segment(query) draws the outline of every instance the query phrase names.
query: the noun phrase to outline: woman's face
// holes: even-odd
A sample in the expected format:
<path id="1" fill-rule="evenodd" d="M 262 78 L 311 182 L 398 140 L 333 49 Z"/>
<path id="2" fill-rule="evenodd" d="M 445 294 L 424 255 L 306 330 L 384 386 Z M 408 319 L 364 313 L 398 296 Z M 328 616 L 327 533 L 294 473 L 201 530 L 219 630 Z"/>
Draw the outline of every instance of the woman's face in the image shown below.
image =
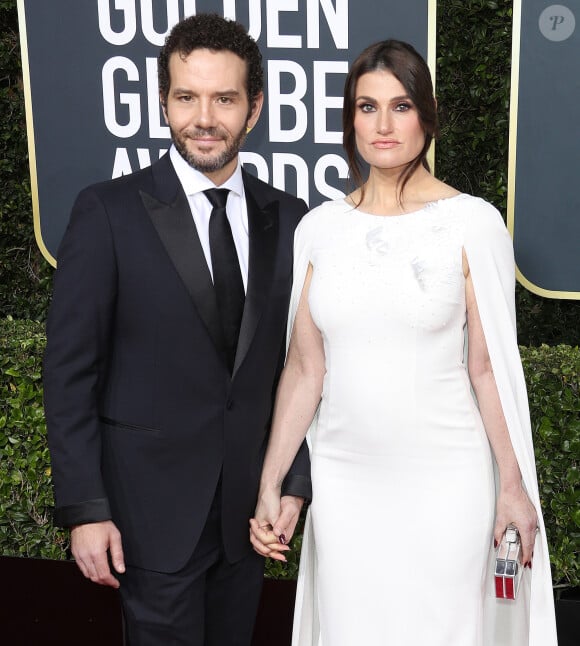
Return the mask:
<path id="1" fill-rule="evenodd" d="M 402 169 L 420 154 L 425 142 L 425 134 L 419 120 L 418 112 L 403 86 L 389 70 L 376 70 L 362 75 L 357 82 L 355 96 L 354 128 L 357 148 L 359 153 L 368 164 L 379 169 Z"/>

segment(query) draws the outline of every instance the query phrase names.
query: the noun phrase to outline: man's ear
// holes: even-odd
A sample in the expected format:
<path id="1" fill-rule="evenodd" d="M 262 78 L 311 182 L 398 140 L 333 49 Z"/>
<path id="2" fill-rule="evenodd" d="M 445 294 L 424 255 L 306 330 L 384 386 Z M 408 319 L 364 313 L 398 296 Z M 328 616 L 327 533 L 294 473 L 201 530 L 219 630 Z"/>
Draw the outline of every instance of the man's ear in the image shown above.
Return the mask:
<path id="1" fill-rule="evenodd" d="M 255 98 L 252 104 L 247 122 L 247 128 L 251 130 L 254 127 L 258 120 L 262 109 L 264 100 L 264 95 L 261 91 Z"/>
<path id="2" fill-rule="evenodd" d="M 166 125 L 169 125 L 166 108 L 167 102 L 165 98 L 163 96 L 161 92 L 159 94 L 159 99 L 162 109 Z"/>

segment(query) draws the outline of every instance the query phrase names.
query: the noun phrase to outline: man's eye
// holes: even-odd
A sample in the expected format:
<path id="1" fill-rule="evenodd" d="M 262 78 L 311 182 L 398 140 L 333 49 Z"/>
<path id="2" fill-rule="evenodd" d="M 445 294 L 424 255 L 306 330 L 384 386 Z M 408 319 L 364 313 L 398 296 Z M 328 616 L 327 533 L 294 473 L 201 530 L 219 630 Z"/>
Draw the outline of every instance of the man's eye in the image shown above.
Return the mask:
<path id="1" fill-rule="evenodd" d="M 231 97 L 223 96 L 224 97 L 219 97 L 218 102 L 219 103 L 223 105 L 227 105 L 233 102 Z"/>
<path id="2" fill-rule="evenodd" d="M 190 102 L 192 98 L 190 95 L 181 95 L 179 96 L 178 97 L 178 101 L 183 102 Z"/>

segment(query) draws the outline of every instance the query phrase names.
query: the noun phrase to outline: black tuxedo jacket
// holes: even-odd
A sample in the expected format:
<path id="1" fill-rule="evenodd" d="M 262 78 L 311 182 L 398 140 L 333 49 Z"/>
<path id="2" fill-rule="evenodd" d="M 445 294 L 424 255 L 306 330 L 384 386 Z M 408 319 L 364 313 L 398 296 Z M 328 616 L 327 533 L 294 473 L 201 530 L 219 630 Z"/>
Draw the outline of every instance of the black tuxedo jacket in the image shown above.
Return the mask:
<path id="1" fill-rule="evenodd" d="M 212 282 L 188 203 L 168 155 L 151 166 L 128 176 L 89 187 L 79 194 L 59 251 L 53 298 L 48 318 L 44 376 L 45 407 L 56 501 L 55 522 L 67 526 L 112 518 L 121 531 L 127 563 L 158 571 L 175 571 L 185 564 L 197 543 L 221 474 L 223 540 L 228 559 L 235 562 L 250 551 L 248 522 L 255 508 L 261 468 L 269 431 L 274 393 L 283 362 L 287 313 L 291 284 L 294 229 L 306 209 L 305 203 L 244 173 L 249 225 L 249 273 L 246 299 L 233 375 L 228 370 Z M 283 485 L 286 493 L 310 498 L 309 459 L 304 445 Z"/>

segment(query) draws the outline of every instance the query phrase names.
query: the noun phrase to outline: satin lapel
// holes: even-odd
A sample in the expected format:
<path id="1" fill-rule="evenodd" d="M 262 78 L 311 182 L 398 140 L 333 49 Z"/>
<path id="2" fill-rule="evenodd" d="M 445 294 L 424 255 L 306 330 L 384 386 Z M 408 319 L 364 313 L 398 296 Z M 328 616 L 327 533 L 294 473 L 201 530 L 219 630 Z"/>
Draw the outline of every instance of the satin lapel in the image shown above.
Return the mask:
<path id="1" fill-rule="evenodd" d="M 225 346 L 211 277 L 186 196 L 180 186 L 174 200 L 170 205 L 142 191 L 141 192 L 142 201 L 159 236 L 170 258 L 193 300 L 196 308 L 206 327 L 218 351 L 225 357 Z"/>
<path id="2" fill-rule="evenodd" d="M 245 358 L 255 334 L 257 325 L 269 296 L 274 275 L 279 232 L 279 215 L 278 202 L 272 202 L 261 209 L 246 185 L 245 190 L 248 213 L 249 235 L 249 263 L 247 292 L 233 372 L 233 377 Z"/>

